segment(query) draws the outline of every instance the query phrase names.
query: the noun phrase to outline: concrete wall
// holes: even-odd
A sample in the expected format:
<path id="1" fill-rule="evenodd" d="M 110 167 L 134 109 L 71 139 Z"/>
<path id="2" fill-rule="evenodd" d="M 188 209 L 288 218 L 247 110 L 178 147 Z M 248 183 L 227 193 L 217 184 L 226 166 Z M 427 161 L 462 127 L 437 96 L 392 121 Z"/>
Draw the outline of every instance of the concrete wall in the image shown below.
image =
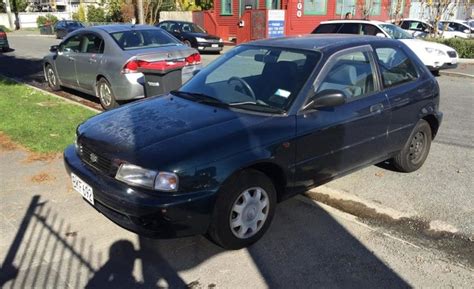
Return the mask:
<path id="1" fill-rule="evenodd" d="M 20 28 L 36 28 L 37 26 L 36 21 L 37 17 L 41 15 L 44 16 L 49 13 L 48 12 L 26 12 L 22 13 L 19 13 L 19 20 Z M 7 14 L 5 13 L 0 13 L 0 25 L 4 25 L 4 26 L 13 30 L 14 28 L 15 27 L 10 27 Z M 70 13 L 68 12 L 53 12 L 49 14 L 51 14 L 55 15 L 59 20 L 65 19 L 67 20 L 71 19 L 70 17 Z M 14 23 L 16 20 L 14 15 L 13 16 Z"/>
<path id="2" fill-rule="evenodd" d="M 190 11 L 164 11 L 160 12 L 160 17 L 159 21 L 172 20 L 176 20 L 192 22 L 193 20 L 192 12 Z"/>

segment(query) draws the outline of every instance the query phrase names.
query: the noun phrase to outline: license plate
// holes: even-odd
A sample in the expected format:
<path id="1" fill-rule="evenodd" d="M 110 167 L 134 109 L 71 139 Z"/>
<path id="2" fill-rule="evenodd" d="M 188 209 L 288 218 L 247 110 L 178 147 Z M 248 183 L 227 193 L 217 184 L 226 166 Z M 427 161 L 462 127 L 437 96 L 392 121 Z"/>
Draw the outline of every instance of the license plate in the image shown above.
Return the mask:
<path id="1" fill-rule="evenodd" d="M 71 177 L 73 189 L 80 193 L 85 199 L 93 205 L 94 205 L 94 201 L 93 190 L 91 186 L 90 186 L 73 173 L 71 173 Z"/>
<path id="2" fill-rule="evenodd" d="M 457 59 L 452 59 L 451 62 L 451 64 L 456 64 L 457 63 Z"/>
<path id="3" fill-rule="evenodd" d="M 216 44 L 212 44 L 213 49 L 214 48 L 216 48 L 220 45 Z"/>

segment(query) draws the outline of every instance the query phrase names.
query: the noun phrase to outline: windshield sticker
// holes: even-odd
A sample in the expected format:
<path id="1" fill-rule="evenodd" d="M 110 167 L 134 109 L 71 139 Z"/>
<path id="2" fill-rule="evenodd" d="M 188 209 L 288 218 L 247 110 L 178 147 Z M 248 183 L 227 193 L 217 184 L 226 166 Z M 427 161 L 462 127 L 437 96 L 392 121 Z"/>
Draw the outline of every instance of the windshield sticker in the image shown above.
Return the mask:
<path id="1" fill-rule="evenodd" d="M 286 90 L 281 89 L 277 89 L 277 91 L 273 94 L 284 98 L 288 98 L 290 95 L 292 93 Z"/>

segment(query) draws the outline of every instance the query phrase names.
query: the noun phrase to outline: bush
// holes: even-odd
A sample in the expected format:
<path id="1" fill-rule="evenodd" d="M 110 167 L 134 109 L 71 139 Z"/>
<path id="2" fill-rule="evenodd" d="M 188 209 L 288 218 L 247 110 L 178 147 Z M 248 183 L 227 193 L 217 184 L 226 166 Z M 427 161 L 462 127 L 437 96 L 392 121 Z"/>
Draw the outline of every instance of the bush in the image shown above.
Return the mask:
<path id="1" fill-rule="evenodd" d="M 73 13 L 72 16 L 73 20 L 83 22 L 87 21 L 86 20 L 86 14 L 85 9 L 83 4 L 80 4 L 78 9 L 77 12 Z"/>
<path id="2" fill-rule="evenodd" d="M 36 22 L 39 28 L 40 27 L 46 25 L 54 25 L 58 20 L 58 18 L 57 17 L 49 13 L 44 16 L 38 16 Z"/>
<path id="3" fill-rule="evenodd" d="M 426 40 L 435 42 L 443 44 L 451 47 L 455 49 L 457 52 L 460 58 L 474 58 L 474 39 L 451 38 L 450 39 L 436 38 L 435 38 L 427 38 Z"/>
<path id="4" fill-rule="evenodd" d="M 88 6 L 87 7 L 87 21 L 90 22 L 97 22 L 101 23 L 102 22 L 106 22 L 105 13 L 104 9 L 99 7 L 100 8 L 96 8 L 95 6 L 90 5 Z"/>
<path id="5" fill-rule="evenodd" d="M 0 25 L 0 29 L 1 29 L 5 32 L 11 32 L 11 30 L 5 26 L 4 25 Z"/>

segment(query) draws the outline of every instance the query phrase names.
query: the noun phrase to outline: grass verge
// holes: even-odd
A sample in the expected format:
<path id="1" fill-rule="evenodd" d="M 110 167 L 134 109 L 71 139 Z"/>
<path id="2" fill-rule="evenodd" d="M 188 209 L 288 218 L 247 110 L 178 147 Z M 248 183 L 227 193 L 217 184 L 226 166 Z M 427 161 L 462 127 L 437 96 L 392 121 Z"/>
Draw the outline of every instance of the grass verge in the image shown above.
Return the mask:
<path id="1" fill-rule="evenodd" d="M 30 88 L 24 85 L 12 82 L 0 77 L 0 132 L 6 134 L 14 141 L 34 152 L 43 153 L 51 153 L 60 152 L 68 145 L 74 142 L 76 125 L 96 114 L 92 111 L 75 105 L 36 90 Z"/>

